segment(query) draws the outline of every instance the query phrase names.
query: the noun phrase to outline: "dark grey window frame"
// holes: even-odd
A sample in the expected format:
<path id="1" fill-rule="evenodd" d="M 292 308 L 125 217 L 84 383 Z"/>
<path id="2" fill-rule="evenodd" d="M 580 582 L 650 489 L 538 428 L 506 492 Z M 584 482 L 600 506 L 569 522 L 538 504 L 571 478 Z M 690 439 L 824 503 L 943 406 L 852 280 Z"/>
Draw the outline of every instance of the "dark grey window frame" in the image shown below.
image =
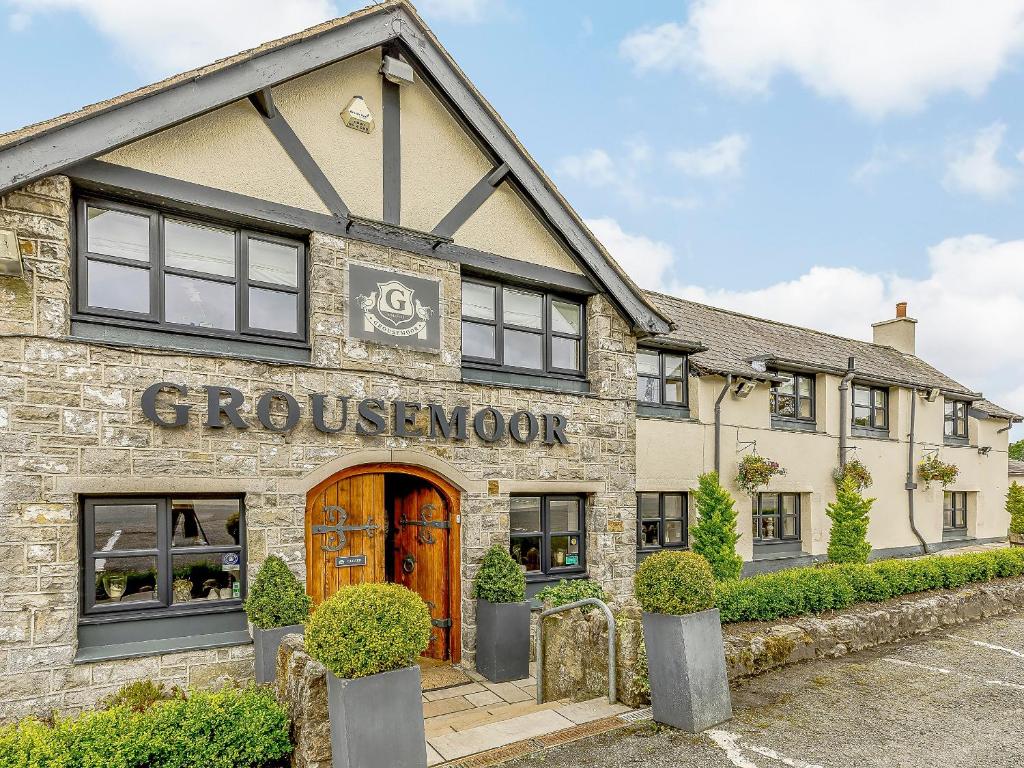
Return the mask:
<path id="1" fill-rule="evenodd" d="M 967 491 L 943 491 L 943 532 L 953 532 L 966 531 L 968 527 L 968 506 L 969 500 Z M 946 525 L 946 511 L 950 511 L 951 526 Z M 950 503 L 947 504 L 947 497 Z M 958 505 L 958 501 L 963 502 Z"/>
<path id="2" fill-rule="evenodd" d="M 164 332 L 172 334 L 267 344 L 308 349 L 308 275 L 307 244 L 299 239 L 247 228 L 168 209 L 140 206 L 109 198 L 81 195 L 76 198 L 74 276 L 75 294 L 72 320 Z M 171 275 L 233 285 L 235 296 L 235 330 L 204 328 L 164 321 L 165 300 L 164 275 Z M 235 239 L 235 276 L 230 277 L 166 266 L 164 262 L 164 224 L 170 220 L 233 232 Z M 150 258 L 148 263 L 88 252 L 87 206 L 148 217 L 150 221 Z M 149 271 L 150 300 L 148 313 L 89 306 L 88 297 L 88 261 L 107 263 Z M 296 247 L 298 252 L 296 288 L 251 280 L 248 275 L 248 247 L 251 239 Z M 249 321 L 249 288 L 263 289 L 296 296 L 296 333 L 251 327 Z"/>
<path id="3" fill-rule="evenodd" d="M 791 416 L 780 414 L 778 409 L 777 394 L 778 384 L 773 382 L 770 392 L 770 410 L 773 423 L 782 426 L 790 425 L 801 427 L 816 424 L 816 389 L 817 377 L 813 374 L 790 371 L 775 371 L 776 375 L 791 377 L 794 383 L 795 413 L 800 414 L 800 400 L 810 400 L 810 416 Z M 810 394 L 807 398 L 799 394 L 799 380 L 807 380 L 810 385 Z"/>
<path id="4" fill-rule="evenodd" d="M 637 348 L 637 354 L 645 353 L 658 355 L 659 373 L 658 377 L 659 389 L 659 401 L 637 400 L 639 406 L 658 406 L 666 408 L 688 409 L 689 355 L 685 352 L 677 350 L 646 347 Z M 666 402 L 665 394 L 667 381 L 679 381 L 679 377 L 666 377 L 665 359 L 666 355 L 683 358 L 683 371 L 681 379 L 683 398 L 681 402 L 672 401 Z M 640 374 L 638 369 L 637 379 L 642 378 L 646 379 L 654 377 Z"/>
<path id="5" fill-rule="evenodd" d="M 890 406 L 890 393 L 888 387 L 863 384 L 854 382 L 851 387 L 851 426 L 854 434 L 874 434 L 888 436 L 891 419 Z M 857 415 L 857 409 L 866 407 L 856 405 L 856 390 L 867 390 L 870 394 L 869 399 L 871 403 L 869 407 L 870 413 L 870 424 L 865 426 L 856 423 Z M 878 427 L 875 416 L 874 392 L 883 392 L 884 400 L 885 424 Z"/>
<path id="6" fill-rule="evenodd" d="M 226 612 L 240 611 L 247 593 L 247 578 L 246 555 L 247 551 L 245 494 L 176 493 L 165 495 L 91 495 L 82 497 L 80 518 L 81 563 L 80 624 Z M 157 547 L 149 549 L 115 551 L 117 557 L 149 556 L 156 557 L 159 600 L 147 601 L 146 606 L 138 603 L 103 606 L 95 606 L 96 576 L 94 563 L 97 558 L 112 557 L 112 552 L 97 551 L 95 545 L 95 506 L 109 504 L 154 504 L 157 508 Z M 235 545 L 185 546 L 173 547 L 171 542 L 173 521 L 171 513 L 171 500 L 176 499 L 236 499 L 239 504 L 239 543 Z M 173 555 L 225 554 L 233 552 L 239 553 L 239 571 L 240 597 L 216 601 L 216 606 L 201 600 L 173 604 Z"/>
<path id="7" fill-rule="evenodd" d="M 639 552 L 655 552 L 667 549 L 685 549 L 689 547 L 688 512 L 688 493 L 684 491 L 670 491 L 666 492 L 646 491 L 637 491 L 637 548 Z M 644 522 L 659 522 L 659 545 L 642 545 L 642 528 Z M 682 539 L 680 543 L 665 543 L 664 538 L 666 520 L 672 521 L 677 520 L 682 520 Z M 658 517 L 641 517 L 640 497 L 644 495 L 654 495 L 658 497 Z M 665 518 L 665 499 L 671 496 L 681 497 L 681 506 L 682 518 L 671 517 Z"/>
<path id="8" fill-rule="evenodd" d="M 461 315 L 460 332 L 463 324 L 468 323 L 493 327 L 495 340 L 495 358 L 462 355 L 463 368 L 512 372 L 530 375 L 580 380 L 587 377 L 587 332 L 586 301 L 579 296 L 547 291 L 531 286 L 465 275 L 461 282 L 489 287 L 494 290 L 495 300 L 494 320 L 489 320 Z M 503 291 L 506 288 L 542 296 L 542 329 L 505 324 L 503 316 Z M 542 368 L 531 368 L 505 365 L 503 360 L 504 354 L 504 331 L 505 329 L 542 336 Z M 552 302 L 556 300 L 574 304 L 579 307 L 580 333 L 576 335 L 553 331 L 551 327 Z M 552 338 L 563 338 L 575 340 L 579 346 L 580 370 L 555 367 L 551 362 Z"/>
<path id="9" fill-rule="evenodd" d="M 767 492 L 757 492 L 752 498 L 752 524 L 753 540 L 757 545 L 765 546 L 801 540 L 802 533 L 801 528 L 802 498 L 800 492 L 783 492 L 769 491 Z M 791 496 L 795 498 L 796 504 L 795 520 L 796 524 L 796 533 L 792 535 L 782 536 L 783 526 L 782 497 Z M 777 537 L 770 539 L 763 539 L 760 535 L 761 528 L 760 521 L 766 518 L 773 518 L 777 520 L 776 527 Z M 773 494 L 779 497 L 776 514 L 763 514 L 762 497 L 767 494 Z"/>
<path id="10" fill-rule="evenodd" d="M 969 424 L 968 420 L 969 406 L 968 401 L 945 398 L 944 403 L 943 434 L 944 441 L 956 444 L 966 444 L 969 438 Z M 952 432 L 946 433 L 946 426 L 952 424 Z M 957 415 L 958 408 L 962 411 L 962 415 Z"/>
<path id="11" fill-rule="evenodd" d="M 554 494 L 516 493 L 510 498 L 539 498 L 541 509 L 540 530 L 527 532 L 519 531 L 510 533 L 510 549 L 513 541 L 518 538 L 541 537 L 541 549 L 540 560 L 542 567 L 540 571 L 526 571 L 527 582 L 549 581 L 587 574 L 586 543 L 586 523 L 587 511 L 586 496 L 579 494 Z M 579 506 L 579 515 L 580 527 L 578 531 L 549 531 L 549 510 L 550 500 L 571 499 L 576 500 Z M 580 561 L 578 565 L 553 567 L 549 565 L 551 557 L 551 537 L 561 535 L 579 535 Z"/>

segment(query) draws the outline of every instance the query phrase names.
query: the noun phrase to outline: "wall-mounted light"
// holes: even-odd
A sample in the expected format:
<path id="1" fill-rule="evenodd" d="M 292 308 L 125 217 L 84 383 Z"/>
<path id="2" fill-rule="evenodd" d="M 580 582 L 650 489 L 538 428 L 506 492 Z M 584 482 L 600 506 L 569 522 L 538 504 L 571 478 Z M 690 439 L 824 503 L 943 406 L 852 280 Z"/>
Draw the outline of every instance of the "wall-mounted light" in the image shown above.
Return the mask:
<path id="1" fill-rule="evenodd" d="M 21 254 L 17 236 L 15 230 L 0 230 L 0 275 L 22 277 L 24 273 Z"/>
<path id="2" fill-rule="evenodd" d="M 984 456 L 988 456 L 992 449 L 992 446 L 978 446 L 978 453 Z"/>
<path id="3" fill-rule="evenodd" d="M 937 388 L 931 388 L 926 395 L 926 400 L 931 403 L 931 402 L 935 402 L 939 395 L 941 391 Z"/>
<path id="4" fill-rule="evenodd" d="M 736 385 L 733 392 L 734 397 L 742 399 L 747 397 L 756 388 L 757 382 L 752 380 L 741 378 Z"/>
<path id="5" fill-rule="evenodd" d="M 374 127 L 374 121 L 373 116 L 368 106 L 363 98 L 357 95 L 352 98 L 341 114 L 344 124 L 348 127 L 362 132 L 368 134 L 372 132 Z"/>
<path id="6" fill-rule="evenodd" d="M 380 73 L 389 81 L 398 85 L 407 85 L 414 83 L 414 72 L 412 67 L 407 63 L 397 58 L 389 56 L 383 56 Z"/>

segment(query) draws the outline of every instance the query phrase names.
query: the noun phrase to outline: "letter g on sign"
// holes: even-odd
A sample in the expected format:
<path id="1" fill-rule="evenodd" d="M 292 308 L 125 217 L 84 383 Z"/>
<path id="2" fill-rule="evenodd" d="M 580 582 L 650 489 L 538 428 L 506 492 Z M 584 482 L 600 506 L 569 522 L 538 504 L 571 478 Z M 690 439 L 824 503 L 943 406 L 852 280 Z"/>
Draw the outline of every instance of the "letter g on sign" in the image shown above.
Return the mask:
<path id="1" fill-rule="evenodd" d="M 157 397 L 162 390 L 172 391 L 182 398 L 188 395 L 187 387 L 167 382 L 158 382 L 148 387 L 142 395 L 141 406 L 144 416 L 161 427 L 174 428 L 186 426 L 191 405 L 185 404 L 175 404 L 170 406 L 174 413 L 174 419 L 169 421 L 160 416 L 157 410 Z"/>

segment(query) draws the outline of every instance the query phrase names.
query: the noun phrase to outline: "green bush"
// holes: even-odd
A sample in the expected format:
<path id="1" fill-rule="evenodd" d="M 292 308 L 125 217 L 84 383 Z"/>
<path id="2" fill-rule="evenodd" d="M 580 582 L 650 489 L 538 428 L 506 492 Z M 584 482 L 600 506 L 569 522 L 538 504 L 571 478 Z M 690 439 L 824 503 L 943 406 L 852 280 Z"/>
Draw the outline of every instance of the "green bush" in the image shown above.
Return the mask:
<path id="1" fill-rule="evenodd" d="M 680 615 L 702 611 L 714 606 L 714 575 L 707 561 L 701 556 L 691 552 L 675 551 L 663 551 L 647 557 L 638 567 L 635 580 L 635 594 L 643 610 L 654 613 Z"/>
<path id="2" fill-rule="evenodd" d="M 590 579 L 583 578 L 570 580 L 562 579 L 556 584 L 549 585 L 538 592 L 536 598 L 549 607 L 556 607 L 588 598 L 595 598 L 607 602 L 609 598 L 599 583 Z M 585 612 L 593 610 L 592 606 L 585 606 L 581 610 Z"/>
<path id="3" fill-rule="evenodd" d="M 736 529 L 737 514 L 734 507 L 734 500 L 727 490 L 721 485 L 717 473 L 709 472 L 700 476 L 695 497 L 695 505 L 698 518 L 690 533 L 692 551 L 704 557 L 710 565 L 716 579 L 721 580 L 738 578 L 742 572 L 743 559 L 736 551 L 735 546 L 740 537 Z"/>
<path id="4" fill-rule="evenodd" d="M 473 583 L 472 596 L 477 599 L 483 599 L 493 603 L 513 603 L 525 601 L 525 572 L 513 559 L 505 547 L 495 544 L 485 554 L 479 571 Z"/>
<path id="5" fill-rule="evenodd" d="M 322 663 L 337 676 L 343 678 L 359 678 L 412 665 L 429 644 L 432 632 L 430 613 L 425 603 L 417 594 L 397 584 L 375 583 L 344 587 L 318 606 L 307 622 L 304 638 L 305 647 L 310 656 Z"/>
<path id="6" fill-rule="evenodd" d="M 1010 522 L 1009 529 L 1010 533 L 1019 534 L 1024 534 L 1024 488 L 1015 481 L 1010 486 L 1006 498 L 1006 509 L 1010 516 Z"/>
<path id="7" fill-rule="evenodd" d="M 184 698 L 185 694 L 178 686 L 173 686 L 168 690 L 163 683 L 150 680 L 142 680 L 126 684 L 115 693 L 105 698 L 102 703 L 104 708 L 109 709 L 121 707 L 142 713 L 161 701 Z"/>
<path id="8" fill-rule="evenodd" d="M 261 629 L 271 629 L 305 623 L 309 616 L 312 599 L 307 595 L 303 586 L 281 558 L 271 554 L 260 568 L 250 588 L 244 604 L 244 610 L 252 624 Z"/>
<path id="9" fill-rule="evenodd" d="M 879 602 L 893 597 L 936 589 L 951 589 L 996 578 L 1018 577 L 1024 575 L 1024 549 L 1000 549 L 987 552 L 947 556 L 933 556 L 902 560 L 886 560 L 869 564 L 854 563 L 790 569 L 745 579 L 720 582 L 715 587 L 715 602 L 721 613 L 723 623 L 747 621 L 764 621 L 841 609 L 863 602 Z"/>
<path id="10" fill-rule="evenodd" d="M 830 563 L 866 563 L 872 547 L 867 540 L 867 532 L 869 520 L 868 514 L 875 500 L 863 498 L 858 490 L 857 481 L 851 477 L 845 477 L 837 487 L 837 499 L 826 507 L 826 514 L 832 521 L 827 555 Z"/>
<path id="11" fill-rule="evenodd" d="M 255 768 L 280 761 L 291 753 L 287 716 L 270 689 L 254 687 L 243 689 L 228 689 L 218 692 L 193 692 L 189 697 L 166 700 L 140 712 L 123 705 L 85 713 L 74 718 L 57 718 L 51 726 L 31 718 L 0 729 L 0 768 L 194 768 Z"/>

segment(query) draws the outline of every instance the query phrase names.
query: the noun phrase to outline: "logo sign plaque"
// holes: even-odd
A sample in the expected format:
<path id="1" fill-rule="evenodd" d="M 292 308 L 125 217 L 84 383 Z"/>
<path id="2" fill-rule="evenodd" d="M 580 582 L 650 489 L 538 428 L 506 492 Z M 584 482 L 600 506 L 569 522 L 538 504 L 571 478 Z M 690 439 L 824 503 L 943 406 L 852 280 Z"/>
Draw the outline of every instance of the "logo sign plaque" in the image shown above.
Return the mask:
<path id="1" fill-rule="evenodd" d="M 435 351 L 440 349 L 440 282 L 383 270 L 353 263 L 349 267 L 349 336 L 379 343 Z"/>

